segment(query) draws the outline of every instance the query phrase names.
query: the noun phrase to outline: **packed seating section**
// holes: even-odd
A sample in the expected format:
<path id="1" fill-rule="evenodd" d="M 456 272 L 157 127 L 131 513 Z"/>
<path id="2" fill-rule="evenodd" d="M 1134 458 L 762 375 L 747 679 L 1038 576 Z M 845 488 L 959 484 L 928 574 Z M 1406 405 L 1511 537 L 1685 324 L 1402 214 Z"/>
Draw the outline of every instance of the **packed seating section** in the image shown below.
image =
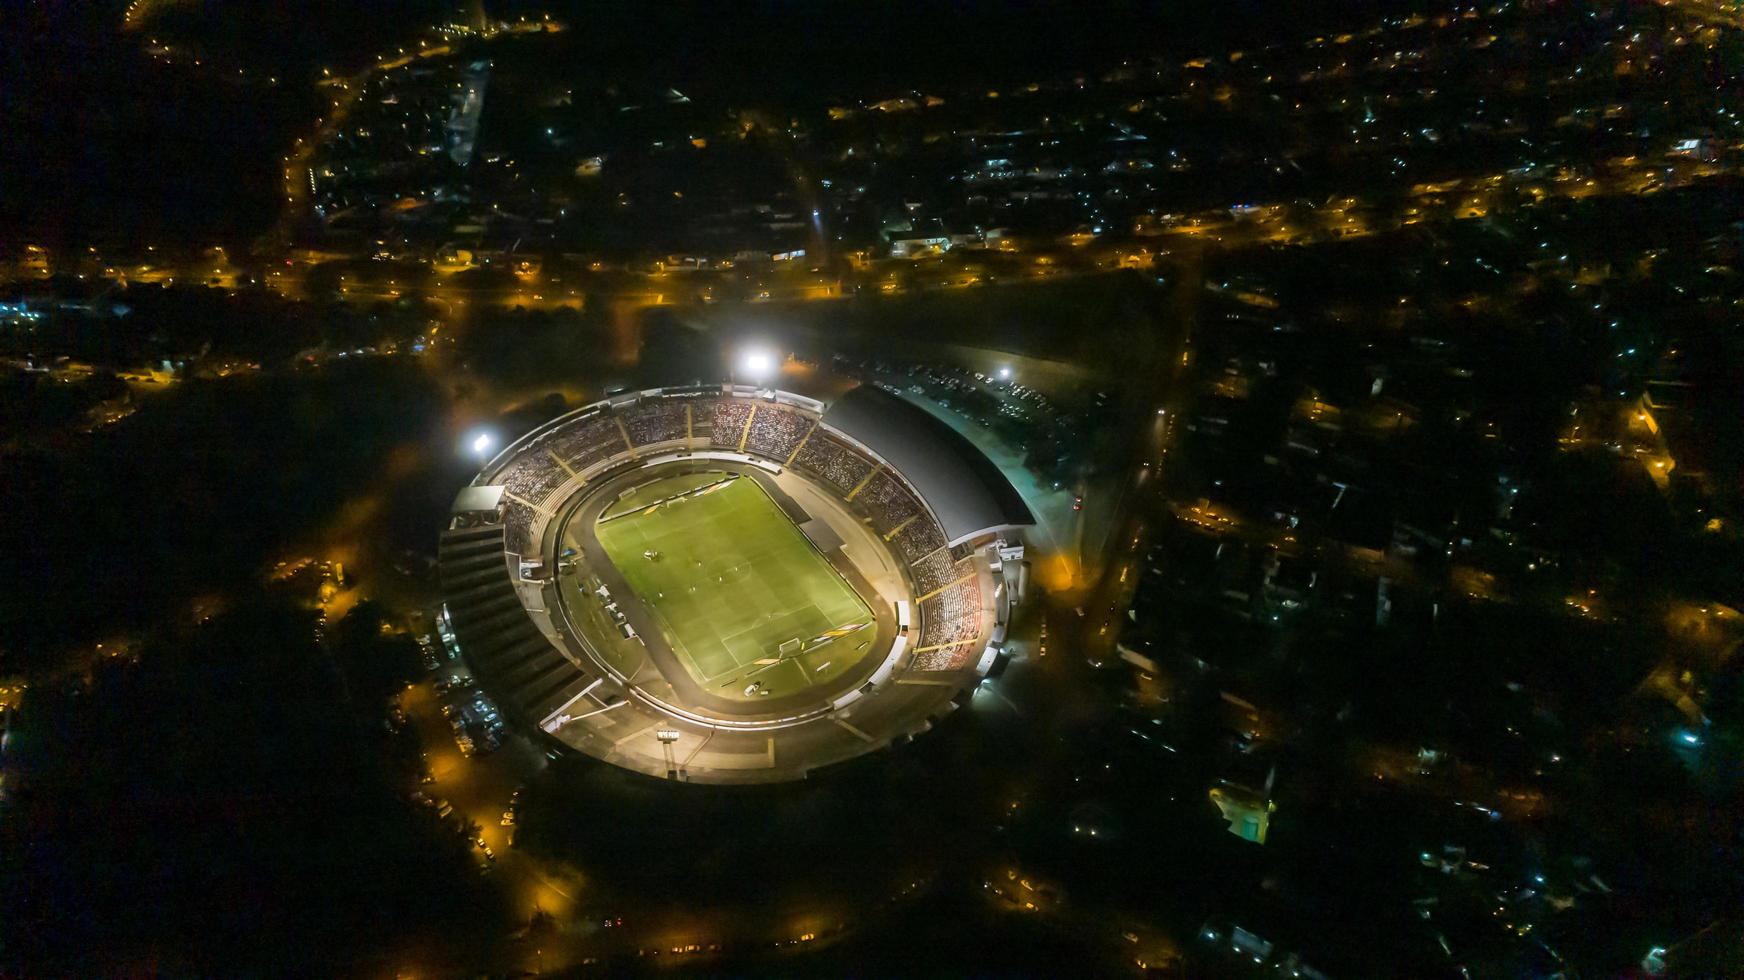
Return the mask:
<path id="1" fill-rule="evenodd" d="M 508 502 L 505 507 L 504 516 L 506 550 L 517 555 L 528 555 L 535 551 L 532 540 L 531 529 L 534 512 L 529 508 L 515 502 Z"/>
<path id="2" fill-rule="evenodd" d="M 549 449 L 577 471 L 583 470 L 627 448 L 617 420 L 608 415 L 601 413 L 564 425 L 545 441 Z"/>
<path id="3" fill-rule="evenodd" d="M 794 460 L 794 465 L 827 481 L 844 493 L 851 492 L 871 470 L 873 465 L 837 437 L 821 431 L 813 434 L 801 448 Z"/>
<path id="4" fill-rule="evenodd" d="M 799 413 L 771 405 L 760 405 L 752 418 L 745 449 L 784 463 L 812 426 L 812 421 Z"/>
<path id="5" fill-rule="evenodd" d="M 723 398 L 715 405 L 711 441 L 714 446 L 737 450 L 740 438 L 744 435 L 746 422 L 752 413 L 753 403 L 750 399 Z"/>
<path id="6" fill-rule="evenodd" d="M 945 551 L 937 551 L 919 561 L 910 564 L 916 589 L 923 595 L 945 587 L 954 581 L 958 576 L 955 565 Z"/>
<path id="7" fill-rule="evenodd" d="M 633 443 L 642 446 L 683 439 L 687 436 L 687 407 L 694 407 L 698 415 L 705 414 L 712 409 L 711 405 L 694 398 L 648 398 L 622 410 L 620 414 Z"/>
<path id="8" fill-rule="evenodd" d="M 941 530 L 936 522 L 931 520 L 917 520 L 902 528 L 892 539 L 903 560 L 911 564 L 933 553 L 945 548 L 945 540 Z"/>
<path id="9" fill-rule="evenodd" d="M 981 594 L 977 581 L 971 580 L 957 585 L 922 603 L 923 630 L 913 669 L 920 671 L 948 671 L 962 669 L 981 652 L 973 641 L 979 636 L 981 627 Z"/>
<path id="10" fill-rule="evenodd" d="M 549 454 L 538 451 L 520 453 L 498 472 L 496 479 L 512 497 L 533 504 L 542 503 L 547 496 L 567 479 L 567 475 Z"/>
<path id="11" fill-rule="evenodd" d="M 887 471 L 882 471 L 869 482 L 856 499 L 872 517 L 874 526 L 881 534 L 889 532 L 918 517 L 922 512 L 920 504 L 903 484 L 893 475 Z"/>

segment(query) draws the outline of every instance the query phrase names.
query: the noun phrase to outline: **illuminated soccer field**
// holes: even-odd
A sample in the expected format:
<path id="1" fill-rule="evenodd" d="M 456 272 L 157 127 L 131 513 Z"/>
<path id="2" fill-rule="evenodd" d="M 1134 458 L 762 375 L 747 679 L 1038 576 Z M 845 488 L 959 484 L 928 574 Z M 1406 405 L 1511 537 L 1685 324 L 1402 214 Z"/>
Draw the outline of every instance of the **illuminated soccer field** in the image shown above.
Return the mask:
<path id="1" fill-rule="evenodd" d="M 754 480 L 722 473 L 704 481 L 692 476 L 657 483 L 636 491 L 635 510 L 621 505 L 608 510 L 595 529 L 601 546 L 643 602 L 655 613 L 670 645 L 694 680 L 712 693 L 731 698 L 781 697 L 836 678 L 864 656 L 876 633 L 871 626 L 832 637 L 827 634 L 874 621 L 867 605 Z"/>

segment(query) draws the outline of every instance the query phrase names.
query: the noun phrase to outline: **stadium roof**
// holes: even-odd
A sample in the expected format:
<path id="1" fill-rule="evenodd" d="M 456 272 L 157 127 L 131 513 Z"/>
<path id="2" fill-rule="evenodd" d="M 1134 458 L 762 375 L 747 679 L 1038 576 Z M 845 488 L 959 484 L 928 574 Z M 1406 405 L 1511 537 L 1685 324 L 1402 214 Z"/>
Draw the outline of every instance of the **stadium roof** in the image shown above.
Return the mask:
<path id="1" fill-rule="evenodd" d="M 992 462 L 955 429 L 923 408 L 874 385 L 861 385 L 835 401 L 823 415 L 824 423 L 863 444 L 903 474 L 937 516 L 949 542 L 957 543 L 994 528 L 1033 525 L 1034 517 L 1016 490 Z"/>
<path id="2" fill-rule="evenodd" d="M 453 514 L 484 513 L 494 513 L 501 504 L 504 491 L 503 486 L 468 486 L 461 489 L 455 499 L 451 510 Z"/>

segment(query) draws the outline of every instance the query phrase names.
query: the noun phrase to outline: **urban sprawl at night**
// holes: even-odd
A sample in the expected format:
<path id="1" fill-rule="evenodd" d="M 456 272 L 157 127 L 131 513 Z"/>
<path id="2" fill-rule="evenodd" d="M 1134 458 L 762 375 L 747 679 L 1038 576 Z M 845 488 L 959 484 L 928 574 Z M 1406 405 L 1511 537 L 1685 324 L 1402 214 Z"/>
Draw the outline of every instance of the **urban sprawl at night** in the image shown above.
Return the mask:
<path id="1" fill-rule="evenodd" d="M 799 2 L 97 0 L 15 5 L 0 20 L 0 566 L 0 976 L 1579 977 L 1744 977 L 1744 8 L 1736 0 Z"/>

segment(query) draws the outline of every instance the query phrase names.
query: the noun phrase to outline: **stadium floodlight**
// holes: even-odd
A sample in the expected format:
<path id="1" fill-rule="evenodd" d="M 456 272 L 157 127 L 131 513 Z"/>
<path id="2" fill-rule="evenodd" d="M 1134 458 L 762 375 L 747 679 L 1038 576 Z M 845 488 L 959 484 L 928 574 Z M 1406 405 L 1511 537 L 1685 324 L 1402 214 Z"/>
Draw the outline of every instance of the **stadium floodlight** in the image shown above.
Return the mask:
<path id="1" fill-rule="evenodd" d="M 471 435 L 467 440 L 467 444 L 473 454 L 481 458 L 487 457 L 490 451 L 496 445 L 496 437 L 491 432 L 482 430 Z"/>
<path id="2" fill-rule="evenodd" d="M 767 351 L 758 349 L 745 352 L 741 359 L 741 370 L 748 379 L 760 383 L 773 376 L 776 366 L 774 356 Z"/>

